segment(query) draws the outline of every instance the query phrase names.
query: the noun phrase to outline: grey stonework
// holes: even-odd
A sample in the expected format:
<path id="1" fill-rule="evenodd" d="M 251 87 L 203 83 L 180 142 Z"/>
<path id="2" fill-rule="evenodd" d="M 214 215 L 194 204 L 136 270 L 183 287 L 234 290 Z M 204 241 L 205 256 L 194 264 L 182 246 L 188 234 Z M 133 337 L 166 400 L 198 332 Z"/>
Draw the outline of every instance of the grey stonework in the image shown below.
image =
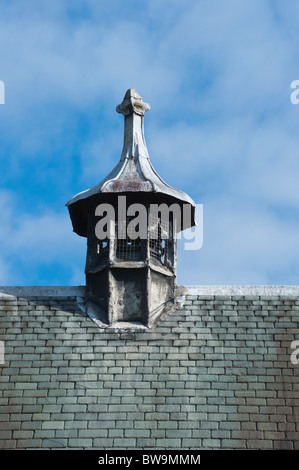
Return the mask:
<path id="1" fill-rule="evenodd" d="M 35 449 L 75 448 L 93 449 L 299 449 L 299 366 L 291 363 L 291 342 L 299 339 L 298 327 L 299 315 L 299 291 L 294 287 L 246 291 L 236 287 L 233 291 L 218 285 L 219 289 L 181 288 L 180 294 L 185 295 L 183 307 L 166 318 L 153 330 L 135 330 L 100 329 L 91 319 L 84 316 L 82 305 L 84 288 L 1 288 L 0 301 L 0 338 L 5 344 L 5 364 L 0 366 L 0 448 Z"/>

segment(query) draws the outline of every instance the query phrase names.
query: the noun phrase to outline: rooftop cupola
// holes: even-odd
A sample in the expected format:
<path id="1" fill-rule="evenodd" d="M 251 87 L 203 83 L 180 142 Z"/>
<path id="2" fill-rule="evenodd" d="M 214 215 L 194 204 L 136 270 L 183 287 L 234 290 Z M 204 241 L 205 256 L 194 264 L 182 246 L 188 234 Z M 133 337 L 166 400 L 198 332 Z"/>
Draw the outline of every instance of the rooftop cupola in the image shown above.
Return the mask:
<path id="1" fill-rule="evenodd" d="M 176 240 L 178 232 L 195 225 L 194 217 L 195 205 L 191 198 L 181 191 L 168 186 L 155 171 L 150 161 L 144 135 L 143 116 L 150 108 L 149 104 L 143 102 L 141 96 L 133 89 L 128 89 L 121 104 L 116 107 L 117 112 L 124 115 L 124 141 L 120 161 L 105 179 L 95 186 L 74 196 L 67 204 L 74 230 L 78 235 L 87 237 L 86 282 L 86 299 L 88 310 L 100 326 L 138 326 L 153 327 L 161 316 L 176 308 L 175 290 L 176 278 Z"/>

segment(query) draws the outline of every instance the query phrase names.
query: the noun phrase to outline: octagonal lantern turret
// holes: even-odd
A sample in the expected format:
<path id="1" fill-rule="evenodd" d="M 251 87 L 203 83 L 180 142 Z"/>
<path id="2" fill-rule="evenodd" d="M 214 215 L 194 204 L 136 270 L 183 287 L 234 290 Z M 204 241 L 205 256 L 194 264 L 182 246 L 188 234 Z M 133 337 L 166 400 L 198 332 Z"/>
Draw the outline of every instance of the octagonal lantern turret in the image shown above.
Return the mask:
<path id="1" fill-rule="evenodd" d="M 87 309 L 101 326 L 117 326 L 141 325 L 149 327 L 154 326 L 162 315 L 169 313 L 176 308 L 175 290 L 176 282 L 176 241 L 178 232 L 195 225 L 194 215 L 195 205 L 192 199 L 183 192 L 167 185 L 155 171 L 150 161 L 144 135 L 143 121 L 144 115 L 150 108 L 149 104 L 143 102 L 141 96 L 132 88 L 126 92 L 122 103 L 116 107 L 117 112 L 124 115 L 124 141 L 120 161 L 105 179 L 95 186 L 74 196 L 67 204 L 74 231 L 79 235 L 87 238 L 87 253 L 85 270 L 86 280 L 86 297 Z"/>

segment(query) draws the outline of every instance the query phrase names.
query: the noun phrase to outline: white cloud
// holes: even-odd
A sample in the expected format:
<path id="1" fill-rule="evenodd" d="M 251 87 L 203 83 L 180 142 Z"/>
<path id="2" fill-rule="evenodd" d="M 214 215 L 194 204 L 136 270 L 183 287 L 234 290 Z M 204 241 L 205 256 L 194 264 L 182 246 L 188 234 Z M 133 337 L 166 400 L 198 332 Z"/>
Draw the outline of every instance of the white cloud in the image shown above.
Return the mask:
<path id="1" fill-rule="evenodd" d="M 59 283 L 63 283 L 63 276 L 68 276 L 67 282 L 71 280 L 81 264 L 82 274 L 84 273 L 84 261 L 86 253 L 86 239 L 76 236 L 73 232 L 67 213 L 49 213 L 37 215 L 24 214 L 19 212 L 15 195 L 1 191 L 0 196 L 0 211 L 1 215 L 0 238 L 1 253 L 0 258 L 0 277 L 2 285 L 17 284 L 22 280 L 22 284 L 32 283 L 32 279 L 39 274 L 42 278 L 46 278 L 49 284 L 55 284 L 55 280 L 59 280 Z M 52 280 L 47 277 L 46 270 L 51 268 L 56 266 L 58 272 L 52 275 Z M 40 284 L 42 280 L 36 279 L 36 284 Z M 58 271 L 63 271 L 63 274 Z"/>
<path id="2" fill-rule="evenodd" d="M 297 248 L 297 242 L 299 238 L 299 221 L 295 224 L 289 221 L 281 221 L 277 215 L 263 210 L 257 212 L 255 207 L 246 206 L 242 207 L 238 202 L 231 201 L 230 208 L 219 199 L 211 205 L 204 206 L 204 242 L 201 250 L 188 252 L 183 250 L 183 239 L 180 243 L 179 256 L 178 282 L 182 284 L 297 284 L 299 272 L 299 252 Z"/>

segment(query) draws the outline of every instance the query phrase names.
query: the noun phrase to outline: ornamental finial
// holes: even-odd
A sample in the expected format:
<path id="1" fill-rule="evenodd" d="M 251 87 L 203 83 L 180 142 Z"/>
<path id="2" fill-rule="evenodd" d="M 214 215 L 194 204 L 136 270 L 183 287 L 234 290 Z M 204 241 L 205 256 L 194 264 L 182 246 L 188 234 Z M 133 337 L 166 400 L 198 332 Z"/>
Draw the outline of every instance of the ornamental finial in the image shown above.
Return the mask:
<path id="1" fill-rule="evenodd" d="M 132 113 L 133 112 L 137 114 L 142 116 L 150 109 L 150 105 L 149 104 L 142 101 L 142 97 L 138 94 L 136 90 L 132 88 L 131 88 L 127 90 L 127 91 L 121 104 L 120 104 L 116 107 L 116 111 L 126 116 Z"/>

